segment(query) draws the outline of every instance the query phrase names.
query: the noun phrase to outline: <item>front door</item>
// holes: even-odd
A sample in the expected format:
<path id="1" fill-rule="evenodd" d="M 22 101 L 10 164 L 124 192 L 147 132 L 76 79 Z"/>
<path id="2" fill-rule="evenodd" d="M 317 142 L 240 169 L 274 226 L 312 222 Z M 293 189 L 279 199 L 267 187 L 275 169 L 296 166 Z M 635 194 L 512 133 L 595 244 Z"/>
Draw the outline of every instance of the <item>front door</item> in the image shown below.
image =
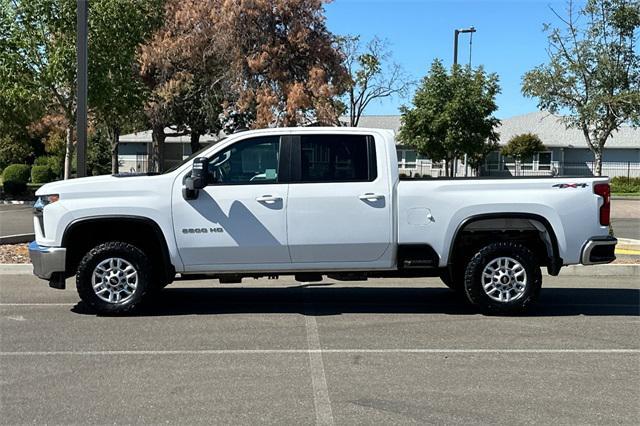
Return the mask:
<path id="1" fill-rule="evenodd" d="M 280 162 L 280 136 L 265 136 L 238 141 L 217 154 L 210 160 L 211 184 L 199 192 L 198 198 L 194 200 L 183 200 L 181 193 L 181 185 L 175 184 L 173 212 L 176 240 L 180 255 L 188 271 L 265 270 L 264 264 L 290 264 L 290 259 L 286 239 L 287 183 L 281 183 L 279 178 Z"/>
<path id="2" fill-rule="evenodd" d="M 287 222 L 288 226 L 288 240 L 292 262 L 301 267 L 331 262 L 334 269 L 390 267 L 392 259 L 391 247 L 392 235 L 392 204 L 388 173 L 384 165 L 386 154 L 383 142 L 375 140 L 373 136 L 352 134 L 320 134 L 302 135 L 292 140 L 293 173 L 289 191 Z M 382 153 L 376 156 L 376 150 Z"/>

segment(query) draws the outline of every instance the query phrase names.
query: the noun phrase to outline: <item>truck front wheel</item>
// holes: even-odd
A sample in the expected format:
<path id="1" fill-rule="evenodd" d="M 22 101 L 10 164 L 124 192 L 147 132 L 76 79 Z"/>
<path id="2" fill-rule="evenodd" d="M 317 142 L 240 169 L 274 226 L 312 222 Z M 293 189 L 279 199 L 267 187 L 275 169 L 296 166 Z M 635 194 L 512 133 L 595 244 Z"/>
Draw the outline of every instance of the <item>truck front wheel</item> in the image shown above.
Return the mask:
<path id="1" fill-rule="evenodd" d="M 515 313 L 524 312 L 538 297 L 541 287 L 542 279 L 540 267 L 533 252 L 520 243 L 504 241 L 490 244 L 482 248 L 467 262 L 465 270 L 464 285 L 465 292 L 469 301 L 487 313 Z"/>
<path id="2" fill-rule="evenodd" d="M 134 309 L 142 299 L 150 287 L 150 263 L 144 253 L 138 248 L 130 244 L 122 242 L 107 242 L 98 245 L 92 249 L 84 256 L 79 265 L 76 277 L 77 290 L 81 299 L 99 313 L 106 314 L 115 314 L 128 312 Z"/>

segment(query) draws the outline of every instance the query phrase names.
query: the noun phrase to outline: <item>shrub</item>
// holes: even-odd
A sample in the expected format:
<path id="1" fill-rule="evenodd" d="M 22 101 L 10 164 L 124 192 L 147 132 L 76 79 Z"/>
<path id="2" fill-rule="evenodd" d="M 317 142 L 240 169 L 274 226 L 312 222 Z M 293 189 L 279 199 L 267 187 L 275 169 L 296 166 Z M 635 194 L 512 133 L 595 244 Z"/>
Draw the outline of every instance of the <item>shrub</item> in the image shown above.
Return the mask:
<path id="1" fill-rule="evenodd" d="M 5 193 L 12 195 L 17 195 L 25 191 L 27 187 L 27 182 L 29 181 L 30 171 L 30 166 L 23 164 L 12 164 L 7 166 L 3 172 L 3 186 Z"/>
<path id="2" fill-rule="evenodd" d="M 640 193 L 640 178 L 615 177 L 611 179 L 611 193 Z"/>
<path id="3" fill-rule="evenodd" d="M 36 158 L 34 162 L 34 166 L 48 166 L 51 171 L 52 175 L 52 180 L 58 178 L 62 177 L 63 167 L 63 159 L 58 156 L 41 156 Z"/>
<path id="4" fill-rule="evenodd" d="M 34 165 L 31 170 L 31 182 L 34 183 L 41 184 L 51 182 L 54 178 L 54 173 L 48 165 Z"/>

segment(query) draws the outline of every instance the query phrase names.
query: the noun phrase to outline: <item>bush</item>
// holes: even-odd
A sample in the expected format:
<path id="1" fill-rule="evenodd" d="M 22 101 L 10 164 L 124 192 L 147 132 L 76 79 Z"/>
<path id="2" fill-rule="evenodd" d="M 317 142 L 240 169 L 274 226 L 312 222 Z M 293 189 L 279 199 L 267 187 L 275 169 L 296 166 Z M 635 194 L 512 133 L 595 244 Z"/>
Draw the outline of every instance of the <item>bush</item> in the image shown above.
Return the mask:
<path id="1" fill-rule="evenodd" d="M 611 179 L 611 193 L 640 193 L 640 178 L 615 177 Z"/>
<path id="2" fill-rule="evenodd" d="M 63 167 L 63 160 L 58 156 L 41 156 L 36 158 L 34 162 L 34 166 L 47 166 L 51 171 L 52 175 L 52 180 L 62 177 Z"/>
<path id="3" fill-rule="evenodd" d="M 34 183 L 41 184 L 51 182 L 54 178 L 54 173 L 48 165 L 34 165 L 31 170 L 31 182 Z"/>
<path id="4" fill-rule="evenodd" d="M 23 193 L 26 189 L 30 174 L 30 166 L 23 164 L 12 164 L 7 166 L 3 172 L 3 186 L 5 193 L 12 195 L 17 195 Z"/>

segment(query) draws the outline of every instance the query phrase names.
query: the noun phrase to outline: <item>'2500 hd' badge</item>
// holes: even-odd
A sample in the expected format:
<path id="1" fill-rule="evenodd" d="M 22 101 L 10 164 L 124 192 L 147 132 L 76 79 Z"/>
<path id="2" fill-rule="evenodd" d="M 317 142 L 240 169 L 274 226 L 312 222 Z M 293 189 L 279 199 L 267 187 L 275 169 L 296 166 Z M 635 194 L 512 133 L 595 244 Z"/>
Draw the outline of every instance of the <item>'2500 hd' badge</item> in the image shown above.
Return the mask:
<path id="1" fill-rule="evenodd" d="M 219 227 L 215 227 L 217 228 L 183 228 L 182 231 L 183 234 L 199 234 L 216 233 L 220 233 L 224 232 L 223 228 Z"/>

